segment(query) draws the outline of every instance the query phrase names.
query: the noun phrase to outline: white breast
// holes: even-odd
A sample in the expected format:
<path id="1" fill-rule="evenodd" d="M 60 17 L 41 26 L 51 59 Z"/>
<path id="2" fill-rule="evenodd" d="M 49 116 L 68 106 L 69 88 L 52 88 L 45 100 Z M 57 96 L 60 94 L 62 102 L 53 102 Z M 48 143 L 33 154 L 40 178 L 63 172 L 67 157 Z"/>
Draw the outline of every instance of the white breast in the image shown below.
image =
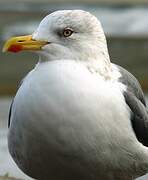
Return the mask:
<path id="1" fill-rule="evenodd" d="M 72 156 L 78 156 L 80 162 L 85 160 L 89 164 L 94 164 L 101 167 L 106 166 L 116 168 L 126 168 L 130 167 L 134 160 L 135 146 L 138 143 L 131 126 L 130 117 L 130 112 L 124 100 L 122 92 L 121 84 L 117 82 L 104 81 L 99 75 L 91 73 L 84 65 L 79 62 L 71 61 L 64 61 L 53 61 L 39 64 L 26 78 L 24 82 L 18 91 L 14 101 L 11 122 L 10 134 L 12 133 L 17 136 L 14 143 L 14 140 L 9 136 L 10 149 L 15 149 L 14 145 L 20 141 L 23 142 L 23 148 L 19 146 L 19 151 L 22 148 L 22 157 L 26 156 L 27 148 L 31 145 L 30 153 L 34 154 L 40 145 L 46 144 L 43 151 L 54 157 L 55 156 L 54 151 L 65 154 L 69 154 Z M 34 140 L 38 136 L 43 137 L 43 141 L 39 142 L 37 148 Z M 17 135 L 22 133 L 24 134 L 23 138 Z M 41 156 L 36 158 L 41 162 Z M 74 163 L 70 165 L 74 167 Z M 64 162 L 64 156 L 62 161 Z"/>

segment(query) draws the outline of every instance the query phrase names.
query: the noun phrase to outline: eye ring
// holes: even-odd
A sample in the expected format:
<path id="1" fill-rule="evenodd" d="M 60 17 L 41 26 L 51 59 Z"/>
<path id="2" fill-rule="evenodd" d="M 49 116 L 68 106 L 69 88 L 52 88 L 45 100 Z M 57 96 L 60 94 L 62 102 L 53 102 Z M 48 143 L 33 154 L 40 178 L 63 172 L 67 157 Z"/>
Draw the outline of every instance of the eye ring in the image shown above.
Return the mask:
<path id="1" fill-rule="evenodd" d="M 63 30 L 63 35 L 64 37 L 68 37 L 72 35 L 73 31 L 72 29 L 68 28 L 67 28 Z"/>

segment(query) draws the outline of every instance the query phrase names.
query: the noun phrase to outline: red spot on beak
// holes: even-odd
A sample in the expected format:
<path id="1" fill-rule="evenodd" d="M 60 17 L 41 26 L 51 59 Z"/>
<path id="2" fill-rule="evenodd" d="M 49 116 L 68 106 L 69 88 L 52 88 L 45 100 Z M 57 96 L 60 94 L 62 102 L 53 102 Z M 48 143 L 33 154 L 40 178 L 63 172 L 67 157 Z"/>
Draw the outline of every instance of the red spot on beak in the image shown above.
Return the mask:
<path id="1" fill-rule="evenodd" d="M 8 50 L 8 51 L 16 53 L 22 50 L 22 46 L 20 45 L 11 45 Z"/>

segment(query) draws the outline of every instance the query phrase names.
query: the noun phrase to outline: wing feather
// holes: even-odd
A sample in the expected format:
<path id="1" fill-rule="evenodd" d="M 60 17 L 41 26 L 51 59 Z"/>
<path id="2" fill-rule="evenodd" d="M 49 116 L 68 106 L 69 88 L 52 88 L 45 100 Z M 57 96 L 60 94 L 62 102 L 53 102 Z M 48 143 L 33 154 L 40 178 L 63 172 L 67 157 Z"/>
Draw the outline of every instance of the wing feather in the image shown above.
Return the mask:
<path id="1" fill-rule="evenodd" d="M 123 83 L 127 88 L 125 92 L 124 91 L 124 96 L 126 103 L 130 109 L 131 111 L 131 121 L 133 129 L 137 138 L 143 145 L 148 146 L 148 112 L 145 99 L 144 94 L 140 85 L 138 81 L 133 75 L 123 68 L 119 66 L 116 65 L 122 76 L 119 79 L 119 81 Z"/>

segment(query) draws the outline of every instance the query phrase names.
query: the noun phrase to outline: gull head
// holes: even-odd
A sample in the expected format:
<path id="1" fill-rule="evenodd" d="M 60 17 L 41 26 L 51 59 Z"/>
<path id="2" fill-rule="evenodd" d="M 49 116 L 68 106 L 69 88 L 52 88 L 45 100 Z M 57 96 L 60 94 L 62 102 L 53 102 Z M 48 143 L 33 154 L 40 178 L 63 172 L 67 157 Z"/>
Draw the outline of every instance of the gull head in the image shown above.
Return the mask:
<path id="1" fill-rule="evenodd" d="M 4 46 L 3 51 L 7 51 L 18 52 L 22 50 L 30 50 L 36 52 L 40 55 L 40 59 L 44 61 L 49 60 L 69 59 L 76 60 L 84 60 L 104 58 L 107 60 L 109 59 L 107 47 L 106 40 L 101 24 L 97 18 L 88 12 L 81 10 L 62 10 L 60 11 L 56 11 L 46 16 L 40 23 L 38 27 L 32 35 L 26 36 L 15 37 L 10 39 L 6 42 Z"/>

